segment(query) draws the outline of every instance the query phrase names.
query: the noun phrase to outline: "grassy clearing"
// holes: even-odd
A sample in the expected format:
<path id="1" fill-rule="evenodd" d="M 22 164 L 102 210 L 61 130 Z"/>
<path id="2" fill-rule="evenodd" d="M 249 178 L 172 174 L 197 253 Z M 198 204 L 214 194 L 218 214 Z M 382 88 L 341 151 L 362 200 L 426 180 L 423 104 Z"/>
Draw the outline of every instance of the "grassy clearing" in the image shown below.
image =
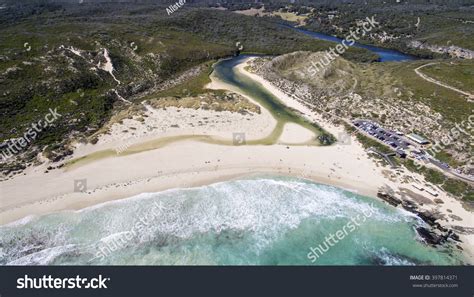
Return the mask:
<path id="1" fill-rule="evenodd" d="M 440 113 L 444 118 L 453 123 L 459 123 L 466 120 L 472 112 L 474 105 L 472 102 L 468 102 L 465 96 L 461 95 L 456 92 L 434 84 L 423 79 L 416 74 L 414 69 L 422 65 L 426 64 L 426 61 L 418 61 L 413 62 L 393 64 L 392 68 L 386 69 L 391 72 L 393 77 L 401 83 L 405 90 L 409 90 L 413 95 L 411 97 L 412 99 L 421 101 L 429 106 L 435 111 Z M 439 80 L 443 82 L 450 81 L 449 72 L 438 77 Z M 408 101 L 410 99 L 405 95 L 401 98 Z"/>
<path id="2" fill-rule="evenodd" d="M 432 78 L 464 91 L 474 93 L 474 61 L 470 60 L 455 60 L 457 61 L 443 62 L 438 63 L 440 64 L 432 65 L 428 66 L 421 69 L 422 72 Z"/>

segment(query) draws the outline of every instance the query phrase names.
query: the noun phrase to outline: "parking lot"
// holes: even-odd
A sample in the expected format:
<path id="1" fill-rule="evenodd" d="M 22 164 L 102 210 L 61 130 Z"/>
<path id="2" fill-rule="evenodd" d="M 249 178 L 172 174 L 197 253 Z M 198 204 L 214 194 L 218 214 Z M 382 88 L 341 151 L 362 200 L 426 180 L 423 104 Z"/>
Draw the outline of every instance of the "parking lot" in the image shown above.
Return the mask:
<path id="1" fill-rule="evenodd" d="M 403 139 L 402 136 L 403 134 L 399 132 L 387 130 L 381 127 L 377 124 L 371 121 L 365 120 L 356 120 L 352 122 L 356 127 L 375 138 L 384 143 L 390 146 L 395 150 L 406 150 L 410 145 L 410 143 Z"/>

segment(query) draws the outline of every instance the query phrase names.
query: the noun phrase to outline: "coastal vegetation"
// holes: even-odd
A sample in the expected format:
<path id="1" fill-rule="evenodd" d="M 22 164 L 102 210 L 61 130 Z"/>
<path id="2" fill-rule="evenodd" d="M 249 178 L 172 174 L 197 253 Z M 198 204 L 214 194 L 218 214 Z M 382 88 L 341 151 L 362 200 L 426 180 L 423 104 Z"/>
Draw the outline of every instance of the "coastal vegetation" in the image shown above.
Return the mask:
<path id="1" fill-rule="evenodd" d="M 8 2 L 0 17 L 3 24 L 0 37 L 0 115 L 0 140 L 2 148 L 10 140 L 22 135 L 30 124 L 40 119 L 49 108 L 57 108 L 63 116 L 55 125 L 41 133 L 30 148 L 19 157 L 27 163 L 2 163 L 2 171 L 6 173 L 22 169 L 36 160 L 37 153 L 41 151 L 49 160 L 58 161 L 71 154 L 70 143 L 73 138 L 86 141 L 117 113 L 128 108 L 128 103 L 137 104 L 149 100 L 158 106 L 201 107 L 200 95 L 210 102 L 228 102 L 219 106 L 227 110 L 237 98 L 218 90 L 206 90 L 213 63 L 221 58 L 235 55 L 237 41 L 243 46 L 243 52 L 285 56 L 273 62 L 274 71 L 285 79 L 280 86 L 289 81 L 310 86 L 304 95 L 321 110 L 338 116 L 350 118 L 362 117 L 380 122 L 389 128 L 409 132 L 410 127 L 417 127 L 418 132 L 435 142 L 455 124 L 466 120 L 472 109 L 472 102 L 451 90 L 436 86 L 420 78 L 413 70 L 426 62 L 420 61 L 393 64 L 361 63 L 376 60 L 370 52 L 360 49 L 351 49 L 331 64 L 322 76 L 300 75 L 308 69 L 310 60 L 317 61 L 317 55 L 309 53 L 326 50 L 333 43 L 316 40 L 280 25 L 280 21 L 274 17 L 252 17 L 220 10 L 199 8 L 197 3 L 168 16 L 163 13 L 164 6 L 158 4 L 102 3 L 98 5 L 57 3 L 53 1 L 39 2 L 21 3 Z M 450 42 L 455 43 L 471 31 L 471 25 L 465 23 L 469 8 L 460 2 L 456 9 L 438 2 L 431 4 L 429 13 L 424 10 L 427 4 L 420 0 L 414 13 L 406 14 L 407 5 L 390 12 L 394 5 L 366 5 L 349 16 L 351 9 L 336 2 L 315 4 L 310 2 L 290 5 L 273 1 L 265 4 L 265 9 L 306 16 L 307 28 L 331 34 L 342 36 L 356 20 L 376 12 L 379 22 L 390 25 L 383 28 L 389 35 L 427 37 L 434 30 L 432 18 L 457 19 L 448 26 L 448 21 L 442 23 L 438 35 L 431 40 L 443 40 L 439 34 L 446 34 L 460 22 L 467 25 Z M 439 64 L 423 68 L 427 75 L 467 91 L 472 90 L 472 60 L 439 60 Z M 447 146 L 438 155 L 440 160 L 456 166 L 466 166 L 470 152 L 463 139 L 456 145 Z M 422 14 L 423 27 L 403 26 L 418 19 L 418 13 Z M 328 134 L 320 135 L 320 143 L 329 144 L 335 140 Z M 394 39 L 386 41 L 387 46 L 404 48 Z M 109 59 L 114 71 L 108 72 L 103 66 Z M 240 10 L 244 7 L 228 4 L 230 10 Z M 242 110 L 257 110 L 245 105 Z M 375 142 L 372 146 L 385 150 Z M 468 48 L 470 44 L 458 43 Z"/>
<path id="2" fill-rule="evenodd" d="M 312 75 L 309 69 L 312 62 L 316 63 L 322 59 L 322 53 L 296 52 L 271 59 L 262 59 L 254 66 L 258 72 L 276 85 L 311 105 L 315 108 L 330 115 L 348 120 L 366 119 L 378 122 L 386 128 L 408 134 L 413 132 L 423 135 L 433 143 L 441 143 L 442 139 L 458 124 L 464 123 L 465 127 L 474 105 L 467 97 L 452 90 L 439 86 L 418 76 L 414 70 L 428 62 L 424 61 L 412 61 L 393 63 L 359 63 L 339 57 L 324 69 Z M 444 145 L 438 154 L 442 160 L 468 173 L 471 150 L 470 137 L 457 137 L 448 145 Z M 469 87 L 469 79 L 464 79 L 465 73 L 474 66 L 472 60 L 461 61 L 452 59 L 451 63 L 443 60 L 439 61 L 454 69 L 446 72 L 436 71 L 436 79 L 449 83 L 459 77 L 465 88 Z M 460 73 L 454 75 L 458 66 Z M 473 132 L 466 128 L 467 133 Z"/>
<path id="3" fill-rule="evenodd" d="M 443 247 L 442 242 L 462 240 L 459 250 L 468 249 L 472 238 L 463 238 L 473 227 L 470 218 L 474 197 L 474 189 L 464 176 L 472 173 L 472 149 L 469 136 L 454 139 L 437 153 L 437 157 L 458 170 L 448 170 L 446 164 L 416 163 L 430 147 L 403 143 L 401 136 L 416 132 L 434 144 L 450 133 L 457 124 L 468 120 L 474 108 L 472 98 L 455 88 L 471 93 L 473 60 L 463 60 L 412 48 L 400 39 L 440 41 L 449 23 L 443 21 L 440 36 L 432 37 L 433 28 L 423 22 L 437 14 L 463 22 L 470 18 L 460 10 L 471 11 L 462 0 L 455 7 L 436 0 L 381 4 L 368 0 L 367 4 L 354 6 L 359 0 L 281 2 L 239 3 L 196 0 L 167 15 L 166 4 L 150 0 L 100 0 L 82 3 L 72 0 L 33 0 L 17 3 L 12 0 L 3 0 L 0 12 L 0 58 L 0 151 L 15 142 L 50 109 L 57 109 L 61 117 L 38 135 L 31 146 L 0 165 L 2 189 L 7 197 L 1 211 L 4 224 L 31 215 L 82 208 L 122 198 L 121 203 L 107 204 L 105 217 L 99 206 L 76 212 L 56 213 L 47 217 L 75 231 L 79 221 L 99 224 L 92 237 L 88 232 L 77 250 L 67 250 L 66 254 L 80 255 L 81 261 L 93 253 L 83 252 L 83 246 L 95 247 L 108 235 L 98 227 L 104 219 L 109 227 L 123 226 L 128 218 L 136 218 L 143 207 L 167 188 L 162 200 L 186 211 L 168 212 L 173 223 L 187 217 L 203 219 L 195 221 L 199 237 L 212 216 L 214 225 L 226 232 L 230 224 L 242 217 L 242 205 L 251 210 L 242 227 L 266 231 L 263 221 L 274 227 L 272 219 L 293 218 L 292 227 L 308 221 L 308 213 L 321 217 L 322 212 L 330 219 L 342 209 L 361 212 L 361 205 L 380 204 L 376 224 L 360 234 L 386 236 L 393 244 L 394 233 L 410 239 L 395 242 Z M 351 48 L 316 71 L 310 67 L 326 58 L 325 50 L 336 44 L 312 38 L 284 25 L 294 21 L 311 29 L 342 36 L 362 17 L 378 15 L 386 30 L 361 41 L 401 49 L 432 60 L 402 60 L 404 53 L 397 53 L 397 62 L 376 62 L 379 57 L 367 50 Z M 7 264 L 40 251 L 45 242 L 42 235 L 23 241 L 10 240 L 7 230 Z M 414 215 L 399 228 L 403 236 L 380 227 L 381 222 L 393 225 L 388 215 L 408 215 L 367 196 L 377 196 L 416 215 L 429 225 L 421 227 Z M 219 205 L 238 212 L 223 217 L 227 223 L 221 225 L 214 217 Z M 387 253 L 377 253 L 359 262 L 386 265 Z M 397 263 L 403 258 L 394 246 L 386 246 Z M 375 121 L 386 130 L 373 132 L 369 122 L 355 119 Z M 51 258 L 46 247 L 43 254 L 52 262 L 65 258 L 58 254 Z M 428 254 L 423 262 L 411 261 L 402 263 L 427 264 L 432 256 Z M 26 227 L 37 225 L 43 219 L 36 216 Z M 121 211 L 120 217 L 109 211 L 110 206 Z M 260 8 L 253 15 L 241 9 Z M 185 232 L 189 236 L 189 225 L 178 224 Z M 192 238 L 187 248 L 195 249 L 196 241 Z M 256 208 L 253 202 L 277 212 Z M 39 246 L 32 250 L 19 245 L 25 244 Z M 402 250 L 419 251 L 406 244 Z M 187 194 L 192 200 L 175 199 Z M 133 206 L 125 199 L 134 195 Z M 437 84 L 420 73 L 442 82 Z M 341 125 L 355 138 L 346 136 Z M 238 176 L 247 178 L 223 182 Z M 257 226 L 248 217 L 258 218 Z M 292 207 L 291 197 L 300 208 Z M 51 232 L 64 238 L 64 232 Z M 470 32 L 469 24 L 461 35 Z M 421 20 L 421 26 L 409 22 Z M 427 239 L 424 243 L 412 239 Z"/>
<path id="4" fill-rule="evenodd" d="M 380 25 L 379 29 L 362 38 L 362 43 L 375 44 L 382 47 L 395 48 L 424 58 L 441 57 L 448 57 L 448 47 L 454 45 L 466 49 L 474 50 L 474 44 L 471 37 L 474 32 L 474 23 L 472 1 L 466 0 L 444 1 L 423 0 L 411 1 L 400 1 L 356 0 L 348 2 L 343 0 L 328 1 L 312 0 L 304 0 L 296 2 L 263 0 L 256 3 L 250 1 L 221 3 L 220 1 L 207 1 L 210 5 L 227 8 L 233 11 L 254 8 L 264 8 L 261 14 L 268 18 L 287 20 L 289 18 L 279 17 L 281 13 L 292 13 L 296 17 L 304 17 L 304 27 L 312 31 L 325 33 L 343 38 L 349 34 L 351 30 L 355 29 L 357 21 L 362 20 L 369 16 L 375 16 Z M 445 54 L 438 53 L 412 45 L 412 41 L 418 41 L 422 44 L 433 45 Z"/>
<path id="5" fill-rule="evenodd" d="M 474 63 L 470 60 L 451 60 L 447 61 L 441 61 L 437 64 L 430 65 L 426 67 L 424 67 L 421 71 L 430 77 L 448 84 L 449 85 L 464 91 L 474 93 Z"/>
<path id="6" fill-rule="evenodd" d="M 411 171 L 422 174 L 428 182 L 432 183 L 438 186 L 455 197 L 459 198 L 467 202 L 474 203 L 474 187 L 467 182 L 445 176 L 444 174 L 437 170 L 423 166 L 419 166 L 415 165 L 413 161 L 408 159 L 406 159 L 401 162 L 405 167 Z"/>
<path id="7" fill-rule="evenodd" d="M 44 1 L 39 4 L 34 2 L 24 3 L 8 2 L 6 8 L 1 10 L 0 59 L 0 145 L 2 149 L 24 133 L 30 124 L 40 119 L 49 108 L 57 108 L 63 116 L 53 126 L 39 134 L 32 144 L 23 154 L 16 156 L 22 162 L 15 162 L 15 157 L 1 164 L 2 173 L 18 171 L 36 162 L 36 155 L 42 150 L 50 160 L 58 161 L 71 154 L 70 144 L 73 139 L 86 139 L 96 132 L 118 111 L 127 107 L 127 102 L 138 103 L 148 98 L 196 96 L 204 92 L 203 87 L 208 80 L 211 64 L 220 58 L 232 56 L 236 49 L 235 43 L 239 41 L 243 44 L 245 51 L 269 54 L 278 54 L 301 49 L 323 50 L 328 44 L 295 33 L 290 29 L 281 27 L 276 23 L 245 16 L 207 9 L 184 7 L 171 16 L 164 15 L 162 6 L 154 4 L 101 3 L 96 5 L 85 3 L 81 5 Z M 109 72 L 105 67 L 110 61 L 113 71 Z"/>

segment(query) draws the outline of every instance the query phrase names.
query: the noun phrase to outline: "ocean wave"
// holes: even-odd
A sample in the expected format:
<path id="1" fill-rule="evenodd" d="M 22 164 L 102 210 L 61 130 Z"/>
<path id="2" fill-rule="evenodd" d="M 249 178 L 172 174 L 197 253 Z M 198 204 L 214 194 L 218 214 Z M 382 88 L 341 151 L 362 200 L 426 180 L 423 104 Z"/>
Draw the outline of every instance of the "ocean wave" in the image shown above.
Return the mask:
<path id="1" fill-rule="evenodd" d="M 417 264 L 414 261 L 404 257 L 390 253 L 386 248 L 381 248 L 380 250 L 375 253 L 375 255 L 377 258 L 378 265 L 391 266 L 413 266 Z"/>
<path id="2" fill-rule="evenodd" d="M 5 228 L 19 226 L 25 225 L 38 218 L 38 216 L 34 215 L 30 215 L 23 218 L 9 223 L 4 225 L 0 226 L 0 230 L 2 230 L 2 228 Z"/>
<path id="3" fill-rule="evenodd" d="M 75 244 L 69 244 L 64 246 L 59 246 L 47 248 L 33 253 L 28 254 L 17 259 L 11 261 L 6 264 L 11 266 L 20 265 L 47 265 L 52 263 L 56 258 L 69 252 L 75 249 Z"/>
<path id="4" fill-rule="evenodd" d="M 344 223 L 356 216 L 363 216 L 370 213 L 370 224 L 402 222 L 410 222 L 414 219 L 406 213 L 386 207 L 383 203 L 334 187 L 317 184 L 304 180 L 289 178 L 255 178 L 217 183 L 202 187 L 182 189 L 173 189 L 157 193 L 145 193 L 126 199 L 101 204 L 78 211 L 53 214 L 35 218 L 21 224 L 11 225 L 0 229 L 0 246 L 9 246 L 0 257 L 0 263 L 16 263 L 36 265 L 55 261 L 59 255 L 70 252 L 74 246 L 95 246 L 106 245 L 120 236 L 132 232 L 133 236 L 124 247 L 141 246 L 147 243 L 160 242 L 161 247 L 194 240 L 198 236 L 217 237 L 212 240 L 225 240 L 216 236 L 225 233 L 229 240 L 247 240 L 252 243 L 248 248 L 251 253 L 258 255 L 270 247 L 289 231 L 299 228 L 303 221 L 309 220 L 314 224 L 335 221 Z M 29 252 L 18 252 L 23 248 L 35 240 L 34 233 L 41 234 L 40 244 Z M 12 238 L 12 233 L 24 238 L 16 242 Z"/>

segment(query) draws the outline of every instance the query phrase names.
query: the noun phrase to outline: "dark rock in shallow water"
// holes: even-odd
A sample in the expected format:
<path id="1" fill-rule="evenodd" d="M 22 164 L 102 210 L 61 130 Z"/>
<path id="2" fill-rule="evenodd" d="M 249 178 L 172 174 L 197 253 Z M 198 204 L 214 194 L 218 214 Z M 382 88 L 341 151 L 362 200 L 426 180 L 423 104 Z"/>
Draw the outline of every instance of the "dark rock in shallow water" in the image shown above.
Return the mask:
<path id="1" fill-rule="evenodd" d="M 450 238 L 456 241 L 461 242 L 462 242 L 459 237 L 459 235 L 458 235 L 451 230 L 450 229 L 448 233 L 451 232 L 449 236 L 449 238 Z"/>
<path id="2" fill-rule="evenodd" d="M 436 221 L 443 217 L 438 214 L 426 210 L 422 211 L 418 211 L 418 206 L 414 203 L 410 201 L 405 199 L 401 200 L 397 198 L 393 195 L 380 190 L 377 195 L 377 196 L 390 204 L 395 207 L 401 204 L 404 209 L 416 215 L 420 218 L 427 224 L 431 227 L 429 228 L 421 227 L 417 227 L 416 230 L 420 236 L 424 239 L 425 242 L 431 245 L 440 245 L 444 243 L 449 239 L 460 242 L 459 237 L 454 231 L 446 228 L 442 226 Z"/>
<path id="3" fill-rule="evenodd" d="M 379 192 L 378 192 L 377 196 L 390 204 L 395 207 L 401 204 L 402 202 L 401 200 L 385 192 L 381 191 Z"/>
<path id="4" fill-rule="evenodd" d="M 433 245 L 437 245 L 441 244 L 446 241 L 446 237 L 445 239 L 444 236 L 436 234 L 428 229 L 423 227 L 417 227 L 416 230 L 419 235 L 429 244 Z"/>
<path id="5" fill-rule="evenodd" d="M 449 229 L 444 235 L 443 233 L 443 238 L 447 241 L 449 239 L 459 242 L 462 242 L 459 237 L 454 231 Z"/>
<path id="6" fill-rule="evenodd" d="M 431 226 L 437 225 L 436 224 L 436 222 L 435 222 L 437 218 L 435 218 L 432 214 L 432 213 L 425 211 L 427 212 L 422 212 L 416 211 L 415 214 L 416 214 L 425 222 Z"/>
<path id="7" fill-rule="evenodd" d="M 403 200 L 402 203 L 402 207 L 406 210 L 413 213 L 418 209 L 418 206 L 414 203 L 411 201 L 407 200 Z"/>

